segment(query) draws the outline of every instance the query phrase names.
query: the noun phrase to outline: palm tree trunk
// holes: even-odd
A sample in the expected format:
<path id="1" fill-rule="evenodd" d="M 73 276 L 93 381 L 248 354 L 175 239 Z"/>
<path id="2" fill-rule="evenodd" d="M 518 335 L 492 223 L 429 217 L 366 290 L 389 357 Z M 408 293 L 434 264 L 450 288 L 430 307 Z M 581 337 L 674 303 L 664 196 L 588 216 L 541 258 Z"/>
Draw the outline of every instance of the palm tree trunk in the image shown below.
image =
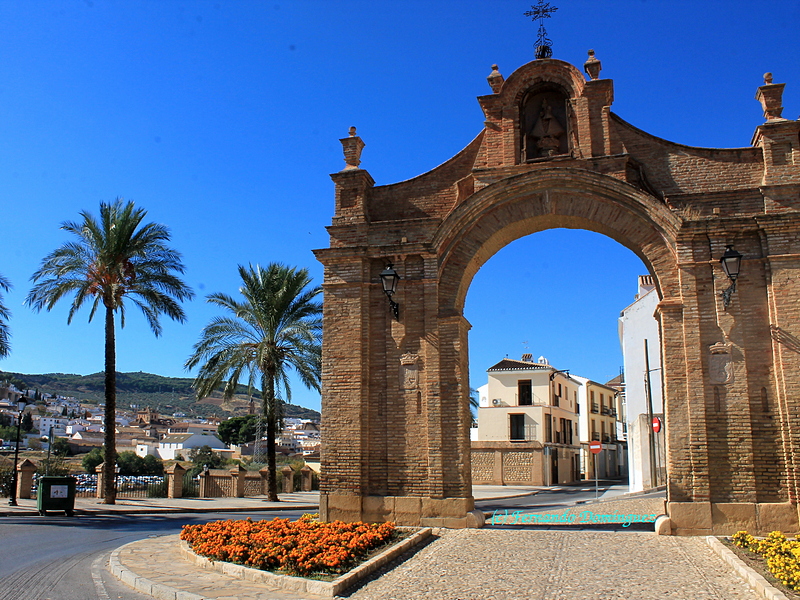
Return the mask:
<path id="1" fill-rule="evenodd" d="M 115 446 L 116 408 L 116 366 L 114 313 L 113 309 L 106 307 L 105 322 L 105 380 L 104 447 L 105 445 L 103 476 L 103 495 L 105 504 L 115 504 L 116 492 L 115 480 L 116 450 Z"/>
<path id="2" fill-rule="evenodd" d="M 267 428 L 268 488 L 268 500 L 275 502 L 279 501 L 277 487 L 276 446 L 276 434 L 277 416 L 275 408 L 274 387 L 274 375 L 266 371 L 263 378 L 262 392 L 264 396 L 264 415 L 266 420 Z"/>

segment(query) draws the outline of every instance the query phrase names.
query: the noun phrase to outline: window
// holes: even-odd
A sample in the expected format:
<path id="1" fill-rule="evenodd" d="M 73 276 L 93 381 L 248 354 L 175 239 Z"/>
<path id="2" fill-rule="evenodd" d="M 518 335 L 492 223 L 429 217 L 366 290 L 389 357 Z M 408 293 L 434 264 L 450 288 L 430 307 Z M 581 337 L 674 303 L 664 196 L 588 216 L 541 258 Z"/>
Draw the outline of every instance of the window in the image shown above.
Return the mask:
<path id="1" fill-rule="evenodd" d="M 532 384 L 531 380 L 518 380 L 518 402 L 520 406 L 527 406 L 532 405 Z"/>
<path id="2" fill-rule="evenodd" d="M 552 425 L 550 417 L 550 414 L 544 414 L 545 432 L 545 442 L 552 442 Z"/>
<path id="3" fill-rule="evenodd" d="M 509 414 L 510 434 L 510 441 L 525 441 L 524 426 L 524 422 L 525 414 Z"/>

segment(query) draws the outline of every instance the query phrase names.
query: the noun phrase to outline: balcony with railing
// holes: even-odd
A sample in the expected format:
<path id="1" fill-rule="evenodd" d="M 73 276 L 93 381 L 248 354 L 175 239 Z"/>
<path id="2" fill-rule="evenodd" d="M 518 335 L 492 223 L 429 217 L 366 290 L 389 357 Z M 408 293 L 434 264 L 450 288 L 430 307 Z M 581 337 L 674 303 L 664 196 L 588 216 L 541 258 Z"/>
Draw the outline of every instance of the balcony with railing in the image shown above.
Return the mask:
<path id="1" fill-rule="evenodd" d="M 592 432 L 591 437 L 592 441 L 599 441 L 600 439 L 600 434 L 597 432 Z"/>
<path id="2" fill-rule="evenodd" d="M 611 442 L 611 438 L 610 434 L 603 434 L 602 439 L 603 443 L 609 443 Z"/>
<path id="3" fill-rule="evenodd" d="M 592 405 L 591 412 L 596 414 L 597 413 L 599 412 L 599 405 L 596 403 L 592 403 Z"/>

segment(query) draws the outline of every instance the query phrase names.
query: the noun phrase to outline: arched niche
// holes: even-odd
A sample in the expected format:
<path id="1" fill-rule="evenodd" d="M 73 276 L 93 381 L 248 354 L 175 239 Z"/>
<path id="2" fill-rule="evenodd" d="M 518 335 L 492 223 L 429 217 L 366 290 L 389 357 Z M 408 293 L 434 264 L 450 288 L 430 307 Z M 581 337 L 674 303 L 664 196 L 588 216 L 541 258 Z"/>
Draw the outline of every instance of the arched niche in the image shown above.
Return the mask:
<path id="1" fill-rule="evenodd" d="M 525 93 L 520 104 L 520 149 L 521 163 L 570 154 L 570 146 L 571 116 L 568 93 L 560 86 L 554 83 L 547 82 L 538 85 Z"/>

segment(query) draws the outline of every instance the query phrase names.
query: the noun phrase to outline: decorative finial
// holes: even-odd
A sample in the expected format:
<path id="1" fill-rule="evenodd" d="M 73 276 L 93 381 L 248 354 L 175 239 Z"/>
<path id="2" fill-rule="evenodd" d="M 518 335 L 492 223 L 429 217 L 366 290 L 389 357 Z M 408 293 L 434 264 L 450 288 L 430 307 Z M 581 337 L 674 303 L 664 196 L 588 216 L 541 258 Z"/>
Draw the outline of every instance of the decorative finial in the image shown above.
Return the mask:
<path id="1" fill-rule="evenodd" d="M 499 93 L 504 81 L 504 77 L 499 72 L 497 64 L 493 64 L 491 74 L 487 78 L 487 80 L 494 93 Z"/>
<path id="2" fill-rule="evenodd" d="M 589 57 L 584 65 L 585 72 L 590 76 L 591 80 L 596 80 L 599 78 L 599 74 L 601 70 L 601 61 L 595 57 L 595 52 L 592 48 L 588 52 Z"/>
<path id="3" fill-rule="evenodd" d="M 356 135 L 356 127 L 349 127 L 349 137 L 341 139 L 340 140 L 343 146 L 344 158 L 346 165 L 344 170 L 349 170 L 358 169 L 360 164 L 360 158 L 362 150 L 365 145 L 362 139 Z"/>
<path id="4" fill-rule="evenodd" d="M 539 0 L 537 4 L 531 6 L 531 10 L 524 13 L 525 16 L 531 17 L 532 21 L 539 20 L 538 36 L 535 48 L 535 58 L 539 59 L 552 58 L 552 42 L 547 36 L 544 24 L 544 18 L 550 18 L 551 14 L 557 11 L 557 7 L 553 7 L 547 2 L 543 0 Z"/>
<path id="5" fill-rule="evenodd" d="M 785 84 L 777 84 L 773 83 L 773 74 L 769 72 L 764 74 L 764 85 L 758 88 L 756 95 L 756 99 L 761 103 L 764 116 L 767 121 L 773 121 L 782 119 L 782 96 Z"/>

